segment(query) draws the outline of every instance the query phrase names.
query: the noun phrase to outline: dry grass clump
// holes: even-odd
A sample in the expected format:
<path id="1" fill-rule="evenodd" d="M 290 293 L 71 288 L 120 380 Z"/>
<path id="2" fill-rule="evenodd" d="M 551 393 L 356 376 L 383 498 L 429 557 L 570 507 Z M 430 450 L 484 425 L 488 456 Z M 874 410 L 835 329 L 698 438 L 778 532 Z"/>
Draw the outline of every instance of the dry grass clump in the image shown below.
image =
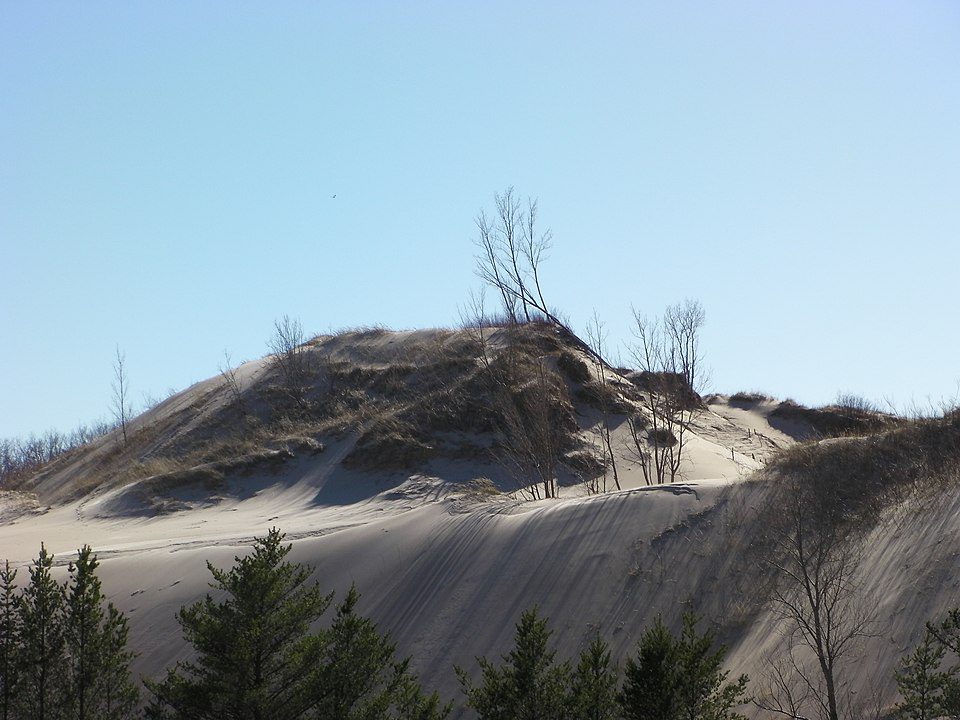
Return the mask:
<path id="1" fill-rule="evenodd" d="M 329 369 L 329 384 L 331 391 L 338 392 L 353 391 L 373 395 L 387 396 L 398 399 L 409 393 L 410 389 L 407 379 L 416 370 L 415 366 L 405 363 L 392 364 L 381 367 L 358 366 L 347 363 L 339 363 Z"/>
<path id="2" fill-rule="evenodd" d="M 572 382 L 580 384 L 584 384 L 590 381 L 592 377 L 587 363 L 573 353 L 567 350 L 562 350 L 557 357 L 557 368 Z"/>
<path id="3" fill-rule="evenodd" d="M 211 466 L 200 466 L 149 477 L 140 483 L 139 490 L 149 496 L 162 495 L 179 489 L 191 487 L 200 487 L 207 491 L 213 492 L 223 488 L 225 480 L 224 474 Z"/>
<path id="4" fill-rule="evenodd" d="M 161 458 L 141 465 L 135 474 L 149 478 L 150 484 L 158 489 L 170 489 L 190 483 L 213 482 L 223 482 L 228 475 L 247 474 L 257 471 L 275 472 L 286 462 L 295 457 L 295 452 L 287 447 L 276 449 L 265 449 L 238 455 L 229 455 L 221 460 L 192 465 L 186 460 L 178 460 L 171 458 Z M 311 454 L 322 452 L 323 446 L 315 441 L 306 439 L 289 439 L 289 443 L 294 446 L 306 446 Z M 154 472 L 161 468 L 168 468 L 161 472 Z"/>
<path id="5" fill-rule="evenodd" d="M 335 337 L 351 336 L 357 339 L 368 339 L 382 336 L 393 331 L 384 324 L 374 324 L 372 325 L 362 325 L 337 329 L 331 334 Z"/>
<path id="6" fill-rule="evenodd" d="M 346 468 L 360 470 L 394 470 L 415 468 L 430 458 L 434 449 L 420 438 L 415 427 L 397 418 L 383 417 L 372 421 L 363 431 L 355 446 L 341 462 Z"/>
<path id="7" fill-rule="evenodd" d="M 399 416 L 424 433 L 489 433 L 495 431 L 497 420 L 496 410 L 490 401 L 478 390 L 482 384 L 479 378 L 473 377 L 460 385 L 434 393 L 409 406 L 399 413 Z"/>
<path id="8" fill-rule="evenodd" d="M 647 440 L 649 444 L 661 447 L 670 447 L 676 445 L 678 441 L 676 437 L 672 431 L 666 428 L 647 429 Z"/>
<path id="9" fill-rule="evenodd" d="M 471 480 L 465 484 L 465 495 L 481 499 L 495 496 L 503 494 L 491 478 L 481 477 Z"/>
<path id="10" fill-rule="evenodd" d="M 893 415 L 880 412 L 874 409 L 836 405 L 813 408 L 808 408 L 789 399 L 783 401 L 771 412 L 771 416 L 806 423 L 820 436 L 826 438 L 848 435 L 873 433 L 892 428 L 902 424 L 906 421 Z"/>
<path id="11" fill-rule="evenodd" d="M 598 381 L 591 381 L 586 383 L 575 392 L 575 397 L 593 408 L 616 414 L 625 414 L 633 412 L 634 408 L 630 403 L 626 401 L 616 387 L 610 383 L 602 383 Z"/>
<path id="12" fill-rule="evenodd" d="M 772 397 L 761 392 L 755 391 L 739 391 L 729 396 L 729 404 L 737 406 L 751 407 L 760 403 L 772 401 Z"/>
<path id="13" fill-rule="evenodd" d="M 598 457 L 596 452 L 585 449 L 571 451 L 565 453 L 562 460 L 564 464 L 580 477 L 586 480 L 590 480 L 601 476 L 606 472 L 606 467 L 601 459 Z"/>
<path id="14" fill-rule="evenodd" d="M 826 515 L 832 514 L 837 522 L 868 522 L 873 520 L 884 507 L 903 500 L 919 491 L 940 490 L 947 483 L 954 483 L 960 459 L 960 413 L 954 412 L 939 418 L 914 420 L 869 436 L 844 438 L 795 445 L 778 454 L 768 465 L 766 471 L 777 477 L 795 481 L 818 497 Z"/>
<path id="15" fill-rule="evenodd" d="M 691 387 L 682 373 L 641 371 L 629 373 L 626 377 L 634 385 L 641 390 L 647 392 L 663 392 L 668 393 L 679 402 L 682 403 L 683 409 L 697 409 L 706 407 L 703 400 Z"/>

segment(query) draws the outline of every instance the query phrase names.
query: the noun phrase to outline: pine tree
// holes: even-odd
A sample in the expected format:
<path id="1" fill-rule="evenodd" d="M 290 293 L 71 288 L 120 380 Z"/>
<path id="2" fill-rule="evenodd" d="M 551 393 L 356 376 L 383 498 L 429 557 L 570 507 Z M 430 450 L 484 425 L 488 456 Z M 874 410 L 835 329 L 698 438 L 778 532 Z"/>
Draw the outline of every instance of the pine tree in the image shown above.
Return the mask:
<path id="1" fill-rule="evenodd" d="M 940 669 L 947 649 L 928 629 L 921 644 L 911 654 L 902 660 L 900 669 L 895 678 L 903 700 L 897 707 L 897 716 L 913 720 L 929 720 L 954 715 L 956 708 L 950 708 L 955 689 L 957 668 Z"/>
<path id="2" fill-rule="evenodd" d="M 743 674 L 733 683 L 726 683 L 729 672 L 721 670 L 726 651 L 722 646 L 714 650 L 715 635 L 711 630 L 699 635 L 696 629 L 698 618 L 692 614 L 684 614 L 681 636 L 675 639 L 658 618 L 653 627 L 644 632 L 640 640 L 636 659 L 630 658 L 626 662 L 624 687 L 621 696 L 622 711 L 627 720 L 738 720 L 744 717 L 734 712 L 733 708 L 746 702 L 745 691 L 748 678 Z"/>
<path id="3" fill-rule="evenodd" d="M 0 572 L 0 720 L 13 720 L 13 699 L 17 684 L 18 670 L 15 653 L 19 641 L 18 612 L 19 599 L 16 593 L 16 569 L 11 569 L 9 561 L 5 561 L 4 567 Z"/>
<path id="4" fill-rule="evenodd" d="M 567 663 L 558 664 L 554 662 L 555 652 L 548 648 L 551 632 L 548 628 L 546 619 L 538 618 L 538 611 L 536 607 L 523 613 L 516 627 L 514 648 L 502 658 L 504 664 L 498 667 L 483 657 L 477 659 L 482 675 L 482 684 L 475 687 L 463 668 L 455 668 L 469 707 L 476 711 L 480 720 L 552 720 L 565 717 L 567 709 L 567 687 L 570 676 L 570 669 Z"/>
<path id="5" fill-rule="evenodd" d="M 111 605 L 106 607 L 100 580 L 96 576 L 98 562 L 89 545 L 79 550 L 76 564 L 71 566 L 65 606 L 64 632 L 67 661 L 64 704 L 71 720 L 118 720 L 128 715 L 137 704 L 138 693 L 130 678 L 129 667 L 132 655 L 126 648 L 127 625 L 125 617 Z"/>
<path id="6" fill-rule="evenodd" d="M 391 720 L 439 720 L 449 712 L 449 707 L 441 707 L 438 695 L 424 696 L 415 677 L 409 672 L 409 659 L 395 660 L 395 645 L 378 631 L 374 622 L 357 614 L 356 605 L 360 596 L 353 586 L 339 607 L 327 633 L 324 654 L 313 681 L 315 687 L 322 690 L 322 698 L 316 708 L 315 717 L 324 720 Z"/>
<path id="7" fill-rule="evenodd" d="M 581 655 L 577 666 L 572 675 L 569 702 L 569 718 L 577 720 L 614 720 L 619 717 L 619 706 L 617 698 L 617 690 L 618 678 L 616 665 L 611 663 L 611 656 L 607 644 L 598 633 L 588 647 Z"/>
<path id="8" fill-rule="evenodd" d="M 65 665 L 63 623 L 64 587 L 53 579 L 51 573 L 53 558 L 42 545 L 38 558 L 30 567 L 30 582 L 23 591 L 18 609 L 20 632 L 16 656 L 20 677 L 15 703 L 16 717 L 22 720 L 55 720 L 61 716 L 63 670 Z"/>
<path id="9" fill-rule="evenodd" d="M 319 637 L 307 633 L 311 624 L 323 615 L 333 596 L 322 594 L 316 584 L 308 585 L 309 569 L 286 560 L 292 546 L 282 544 L 283 535 L 273 528 L 265 538 L 256 538 L 251 555 L 235 558 L 234 567 L 224 572 L 207 563 L 214 580 L 211 586 L 226 596 L 221 602 L 209 596 L 177 613 L 185 638 L 198 654 L 195 662 L 179 663 L 162 682 L 146 684 L 153 697 L 147 716 L 158 718 L 284 720 L 299 718 L 315 703 L 308 681 L 321 655 Z"/>
<path id="10" fill-rule="evenodd" d="M 730 671 L 721 670 L 727 649 L 722 645 L 714 651 L 715 633 L 710 629 L 699 635 L 696 628 L 699 619 L 694 614 L 686 613 L 683 617 L 683 628 L 677 646 L 677 653 L 679 677 L 680 717 L 686 720 L 713 720 L 744 719 L 731 709 L 747 702 L 746 695 L 747 675 L 742 675 L 733 683 L 725 683 Z"/>
<path id="11" fill-rule="evenodd" d="M 106 616 L 102 630 L 103 651 L 101 703 L 102 713 L 101 717 L 110 719 L 127 717 L 140 702 L 140 693 L 138 687 L 131 680 L 130 665 L 134 655 L 128 648 L 129 625 L 126 617 L 112 603 L 108 603 Z"/>
<path id="12" fill-rule="evenodd" d="M 637 655 L 627 659 L 625 666 L 625 680 L 620 696 L 623 716 L 628 720 L 674 720 L 680 716 L 678 650 L 673 636 L 658 617 L 652 626 L 643 632 L 638 644 Z"/>
<path id="13" fill-rule="evenodd" d="M 213 587 L 225 596 L 220 602 L 210 597 L 181 610 L 177 616 L 185 637 L 196 653 L 196 661 L 177 664 L 161 682 L 146 682 L 152 698 L 146 717 L 158 719 L 223 720 L 291 720 L 310 717 L 326 720 L 439 720 L 447 714 L 435 696 L 423 696 L 405 661 L 394 661 L 394 645 L 378 634 L 375 624 L 354 613 L 359 595 L 353 589 L 338 608 L 332 627 L 311 633 L 310 626 L 326 612 L 333 595 L 322 593 L 316 583 L 308 584 L 310 569 L 285 559 L 293 546 L 283 544 L 283 535 L 273 528 L 266 537 L 255 540 L 252 554 L 238 559 L 230 570 L 222 571 L 207 563 L 214 580 Z"/>

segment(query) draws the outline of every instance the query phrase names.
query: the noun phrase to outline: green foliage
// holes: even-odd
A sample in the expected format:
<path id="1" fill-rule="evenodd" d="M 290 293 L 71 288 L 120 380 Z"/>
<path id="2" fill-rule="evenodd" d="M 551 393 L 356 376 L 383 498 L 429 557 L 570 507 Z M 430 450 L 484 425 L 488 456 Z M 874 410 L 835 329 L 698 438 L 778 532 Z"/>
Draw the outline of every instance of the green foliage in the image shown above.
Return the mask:
<path id="1" fill-rule="evenodd" d="M 913 653 L 902 660 L 900 669 L 896 675 L 896 681 L 903 700 L 897 707 L 897 716 L 914 720 L 929 720 L 946 716 L 949 692 L 954 682 L 955 669 L 941 670 L 941 665 L 946 652 L 944 646 L 938 642 L 933 634 L 927 631 L 923 640 Z"/>
<path id="2" fill-rule="evenodd" d="M 19 640 L 19 630 L 17 619 L 19 608 L 19 598 L 16 592 L 16 570 L 10 568 L 9 561 L 5 561 L 4 568 L 0 572 L 0 720 L 10 720 L 13 716 L 13 706 L 14 693 L 17 687 L 18 669 L 15 655 Z"/>
<path id="3" fill-rule="evenodd" d="M 619 705 L 617 696 L 618 670 L 615 664 L 611 662 L 611 656 L 607 644 L 598 633 L 580 657 L 579 662 L 572 676 L 568 701 L 569 712 L 568 717 L 577 720 L 613 720 L 619 717 Z"/>
<path id="4" fill-rule="evenodd" d="M 0 574 L 0 720 L 119 720 L 132 716 L 140 699 L 128 668 L 133 655 L 127 649 L 127 620 L 111 603 L 106 605 L 100 582 L 96 575 L 97 559 L 88 546 L 79 550 L 77 564 L 71 564 L 69 583 L 61 584 L 52 579 L 53 558 L 42 545 L 40 554 L 30 569 L 30 582 L 19 595 L 16 591 L 16 572 L 6 563 Z"/>
<path id="5" fill-rule="evenodd" d="M 469 706 L 476 711 L 480 720 L 553 720 L 565 717 L 567 702 L 567 688 L 570 677 L 570 669 L 567 663 L 558 664 L 554 662 L 555 652 L 547 648 L 551 632 L 547 627 L 547 619 L 540 618 L 536 607 L 523 613 L 516 627 L 514 648 L 502 658 L 503 664 L 498 666 L 482 657 L 477 659 L 481 669 L 482 681 L 479 686 L 474 686 L 468 674 L 461 668 L 455 668 Z"/>
<path id="6" fill-rule="evenodd" d="M 928 624 L 928 631 L 933 634 L 937 641 L 954 654 L 960 656 L 960 608 L 954 608 L 948 612 L 946 617 L 940 624 L 936 626 Z"/>
<path id="7" fill-rule="evenodd" d="M 683 615 L 683 629 L 677 645 L 680 680 L 679 692 L 681 713 L 680 717 L 690 720 L 718 720 L 743 717 L 731 709 L 746 702 L 747 675 L 740 675 L 734 683 L 725 683 L 730 672 L 721 670 L 727 649 L 721 646 L 714 651 L 715 634 L 711 629 L 699 635 L 696 629 L 698 621 L 697 615 L 688 613 Z"/>
<path id="8" fill-rule="evenodd" d="M 128 630 L 127 620 L 111 603 L 106 605 L 100 580 L 96 577 L 97 559 L 88 545 L 79 550 L 77 563 L 70 566 L 70 580 L 66 594 L 64 633 L 66 655 L 64 709 L 72 720 L 119 720 L 130 715 L 138 702 L 139 694 L 130 677 L 129 665 L 134 655 L 126 649 Z"/>
<path id="9" fill-rule="evenodd" d="M 915 650 L 901 661 L 901 666 L 895 677 L 902 699 L 896 710 L 898 717 L 913 720 L 931 720 L 935 718 L 960 718 L 960 666 L 956 661 L 951 665 L 946 665 L 944 661 L 948 652 L 960 656 L 960 607 L 950 611 L 945 619 L 938 625 L 928 623 L 924 638 Z"/>
<path id="10" fill-rule="evenodd" d="M 626 662 L 624 687 L 620 695 L 623 715 L 628 720 L 730 720 L 743 718 L 732 709 L 746 702 L 745 691 L 748 678 L 742 674 L 734 683 L 726 683 L 729 672 L 721 670 L 726 651 L 724 647 L 714 649 L 715 635 L 709 630 L 700 635 L 696 628 L 699 619 L 690 613 L 683 615 L 683 628 L 679 638 L 675 638 L 659 620 L 641 636 L 636 658 L 629 658 Z"/>
<path id="11" fill-rule="evenodd" d="M 395 660 L 395 646 L 388 638 L 381 635 L 372 621 L 356 614 L 355 608 L 360 596 L 353 586 L 336 611 L 336 616 L 327 633 L 324 656 L 314 681 L 321 695 L 315 716 L 331 720 L 424 720 L 445 717 L 449 709 L 441 706 L 438 695 L 424 696 L 416 679 L 408 670 L 409 659 Z"/>
<path id="12" fill-rule="evenodd" d="M 217 602 L 208 594 L 203 600 L 180 610 L 177 618 L 187 642 L 196 650 L 196 661 L 180 663 L 159 683 L 146 683 L 154 697 L 147 712 L 149 717 L 206 718 L 269 718 L 276 720 L 301 717 L 315 702 L 310 692 L 309 678 L 322 652 L 318 636 L 308 634 L 310 624 L 322 616 L 333 596 L 322 594 L 316 585 L 306 585 L 311 571 L 285 559 L 292 546 L 283 544 L 280 532 L 272 529 L 267 537 L 255 540 L 253 552 L 244 558 L 236 557 L 234 566 L 226 572 L 207 563 L 214 580 L 212 587 L 226 596 Z"/>
<path id="13" fill-rule="evenodd" d="M 628 658 L 625 665 L 625 681 L 620 697 L 624 717 L 628 720 L 672 720 L 679 717 L 679 684 L 678 651 L 675 640 L 658 617 L 653 626 L 644 632 L 639 642 L 636 658 Z"/>
<path id="14" fill-rule="evenodd" d="M 329 720 L 367 720 L 393 718 L 400 720 L 435 720 L 447 715 L 436 696 L 424 697 L 405 661 L 393 661 L 394 645 L 377 633 L 375 624 L 355 614 L 358 595 L 353 589 L 338 608 L 331 628 L 310 633 L 310 626 L 326 612 L 333 594 L 323 594 L 316 583 L 308 583 L 312 571 L 285 559 L 293 546 L 283 544 L 283 535 L 273 528 L 266 537 L 255 540 L 253 551 L 225 572 L 207 564 L 215 582 L 211 585 L 225 597 L 217 602 L 210 596 L 180 611 L 178 618 L 186 639 L 196 652 L 196 661 L 177 664 L 162 681 L 146 683 L 153 697 L 146 714 L 149 718 L 264 720 L 315 718 Z"/>
<path id="15" fill-rule="evenodd" d="M 46 720 L 59 717 L 64 691 L 62 679 L 65 670 L 64 641 L 64 617 L 65 587 L 53 579 L 51 572 L 53 557 L 42 545 L 40 552 L 29 571 L 30 582 L 24 590 L 19 603 L 16 660 L 20 676 L 14 704 L 14 716 L 21 720 Z"/>

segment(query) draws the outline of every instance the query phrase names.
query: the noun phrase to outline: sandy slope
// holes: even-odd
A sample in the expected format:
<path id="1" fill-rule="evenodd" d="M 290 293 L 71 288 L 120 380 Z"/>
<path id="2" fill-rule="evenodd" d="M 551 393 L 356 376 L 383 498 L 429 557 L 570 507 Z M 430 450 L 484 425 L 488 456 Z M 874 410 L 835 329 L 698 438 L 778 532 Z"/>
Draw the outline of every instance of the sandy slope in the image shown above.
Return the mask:
<path id="1" fill-rule="evenodd" d="M 183 490 L 190 510 L 163 515 L 143 514 L 130 487 L 110 488 L 43 512 L 21 496 L 0 495 L 0 555 L 22 565 L 35 555 L 41 540 L 65 563 L 80 544 L 89 542 L 100 554 L 104 583 L 113 600 L 130 615 L 137 672 L 153 675 L 186 653 L 173 617 L 177 609 L 207 591 L 206 559 L 225 567 L 256 536 L 276 524 L 294 541 L 294 558 L 314 566 L 321 584 L 342 594 L 354 581 L 364 594 L 361 606 L 395 636 L 403 652 L 412 654 L 426 684 L 455 696 L 454 662 L 472 668 L 473 657 L 506 651 L 518 613 L 537 602 L 553 621 L 561 657 L 576 653 L 599 627 L 620 657 L 630 652 L 643 628 L 659 613 L 672 623 L 685 608 L 702 612 L 732 647 L 729 666 L 760 679 L 780 638 L 774 614 L 754 603 L 756 567 L 746 545 L 753 532 L 748 510 L 760 503 L 766 486 L 743 480 L 777 448 L 792 441 L 790 433 L 769 423 L 769 408 L 736 408 L 721 400 L 696 420 L 684 483 L 647 489 L 625 450 L 620 457 L 623 491 L 584 498 L 579 487 L 565 487 L 562 499 L 530 503 L 505 495 L 482 495 L 462 480 L 479 474 L 469 463 L 432 465 L 428 474 L 377 476 L 343 470 L 338 464 L 350 442 L 330 445 L 322 455 L 295 459 L 279 473 L 254 473 L 214 501 L 191 489 Z M 871 536 L 864 567 L 884 634 L 868 643 L 854 673 L 854 690 L 864 696 L 880 686 L 884 701 L 892 700 L 890 675 L 896 661 L 918 638 L 925 620 L 960 601 L 955 571 L 960 553 L 960 498 L 894 512 Z M 176 412 L 176 398 L 158 414 Z M 191 392 L 206 392 L 202 383 Z"/>

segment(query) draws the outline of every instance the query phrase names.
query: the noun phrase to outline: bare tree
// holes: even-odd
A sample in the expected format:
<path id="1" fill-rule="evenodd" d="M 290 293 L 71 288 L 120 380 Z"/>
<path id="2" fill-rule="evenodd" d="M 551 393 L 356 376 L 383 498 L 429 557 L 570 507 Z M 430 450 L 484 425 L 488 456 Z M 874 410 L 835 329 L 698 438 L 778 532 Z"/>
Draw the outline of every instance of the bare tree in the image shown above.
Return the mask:
<path id="1" fill-rule="evenodd" d="M 769 659 L 769 667 L 760 679 L 758 694 L 754 696 L 753 702 L 760 710 L 792 720 L 812 720 L 804 713 L 811 696 L 809 678 L 809 674 L 795 654 L 794 642 L 790 642 L 786 653 L 780 653 Z"/>
<path id="2" fill-rule="evenodd" d="M 311 371 L 310 358 L 305 345 L 305 336 L 300 321 L 285 314 L 281 319 L 274 321 L 274 333 L 267 343 L 272 354 L 272 362 L 279 374 L 283 389 L 299 407 L 303 408 L 307 404 L 305 395 Z"/>
<path id="3" fill-rule="evenodd" d="M 630 351 L 638 367 L 644 391 L 641 396 L 646 413 L 629 420 L 633 450 L 642 467 L 648 484 L 674 482 L 681 470 L 691 421 L 700 407 L 699 392 L 702 388 L 700 333 L 706 316 L 700 302 L 688 300 L 682 304 L 669 307 L 662 318 L 649 319 L 634 309 L 636 343 Z"/>
<path id="4" fill-rule="evenodd" d="M 224 385 L 232 401 L 238 408 L 242 416 L 246 414 L 246 408 L 243 395 L 243 386 L 241 378 L 237 374 L 236 369 L 233 365 L 230 353 L 224 349 L 224 360 L 219 368 L 221 377 L 223 378 Z"/>
<path id="5" fill-rule="evenodd" d="M 112 412 L 117 423 L 121 430 L 123 444 L 126 445 L 128 438 L 128 425 L 133 414 L 133 410 L 130 399 L 129 379 L 127 374 L 125 355 L 117 345 L 113 367 L 114 375 L 112 386 L 113 397 L 112 402 Z"/>
<path id="6" fill-rule="evenodd" d="M 459 310 L 461 327 L 466 331 L 477 347 L 482 364 L 485 369 L 490 369 L 491 355 L 486 331 L 488 323 L 486 311 L 486 298 L 485 289 L 481 288 L 478 292 L 471 290 L 467 301 Z"/>
<path id="7" fill-rule="evenodd" d="M 596 427 L 596 431 L 603 456 L 603 467 L 602 488 L 603 492 L 607 492 L 607 468 L 611 468 L 615 485 L 617 490 L 621 489 L 617 465 L 612 441 L 611 422 L 607 378 L 607 369 L 608 365 L 605 360 L 607 334 L 605 325 L 600 319 L 595 310 L 587 329 L 587 342 L 593 352 L 591 356 L 594 367 L 594 372 L 599 383 L 599 402 L 601 417 Z"/>
<path id="8" fill-rule="evenodd" d="M 461 323 L 476 344 L 490 412 L 497 438 L 496 456 L 516 482 L 520 492 L 534 499 L 557 497 L 556 473 L 561 461 L 564 444 L 564 424 L 560 415 L 561 394 L 566 387 L 544 357 L 534 358 L 511 338 L 505 346 L 495 351 L 489 342 L 484 293 L 471 294 L 468 304 L 460 310 Z M 509 333 L 520 332 L 519 328 L 509 328 Z"/>
<path id="9" fill-rule="evenodd" d="M 852 528 L 841 520 L 842 508 L 832 507 L 829 493 L 820 492 L 816 485 L 789 477 L 782 487 L 782 501 L 777 501 L 774 515 L 767 524 L 773 551 L 767 561 L 775 574 L 771 598 L 787 626 L 794 674 L 817 709 L 817 714 L 826 720 L 839 720 L 846 698 L 843 691 L 841 663 L 861 638 L 869 636 L 875 614 L 862 598 L 858 569 L 861 564 L 860 543 Z M 807 670 L 792 651 L 795 646 L 810 651 L 816 670 Z"/>
<path id="10" fill-rule="evenodd" d="M 540 358 L 531 378 L 519 378 L 511 373 L 512 380 L 503 379 L 494 386 L 494 401 L 499 419 L 498 434 L 501 449 L 508 468 L 518 480 L 522 490 L 534 499 L 557 497 L 557 471 L 561 461 L 563 448 L 563 433 L 556 396 L 561 383 L 555 371 L 548 367 L 544 358 Z M 510 350 L 501 352 L 501 358 Z"/>
<path id="11" fill-rule="evenodd" d="M 552 235 L 549 230 L 540 233 L 537 225 L 538 201 L 529 197 L 525 208 L 511 186 L 504 193 L 495 195 L 495 210 L 492 218 L 482 210 L 474 220 L 480 235 L 476 242 L 481 252 L 476 257 L 476 271 L 481 280 L 495 290 L 501 300 L 504 313 L 512 323 L 527 322 L 540 318 L 561 327 L 567 327 L 548 307 L 542 291 L 540 268 L 551 245 Z"/>

